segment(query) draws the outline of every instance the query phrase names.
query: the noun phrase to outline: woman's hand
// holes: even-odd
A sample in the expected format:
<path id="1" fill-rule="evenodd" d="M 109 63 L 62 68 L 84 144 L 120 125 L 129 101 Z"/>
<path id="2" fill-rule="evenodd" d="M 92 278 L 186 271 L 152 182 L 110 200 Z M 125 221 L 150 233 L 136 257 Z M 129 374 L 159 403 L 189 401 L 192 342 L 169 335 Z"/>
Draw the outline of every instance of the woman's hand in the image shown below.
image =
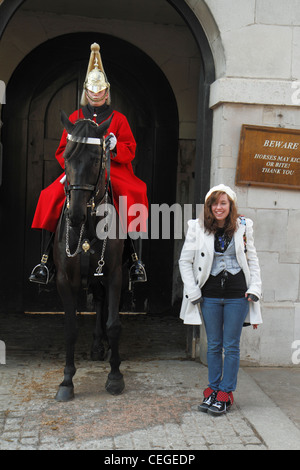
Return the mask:
<path id="1" fill-rule="evenodd" d="M 245 296 L 249 302 L 255 302 L 259 300 L 258 297 L 253 294 L 251 294 L 245 293 Z M 258 325 L 257 324 L 253 324 L 252 326 L 255 331 L 258 327 Z"/>
<path id="2" fill-rule="evenodd" d="M 248 300 L 248 301 L 252 301 L 257 302 L 259 299 L 256 295 L 248 293 L 246 293 L 245 296 Z"/>

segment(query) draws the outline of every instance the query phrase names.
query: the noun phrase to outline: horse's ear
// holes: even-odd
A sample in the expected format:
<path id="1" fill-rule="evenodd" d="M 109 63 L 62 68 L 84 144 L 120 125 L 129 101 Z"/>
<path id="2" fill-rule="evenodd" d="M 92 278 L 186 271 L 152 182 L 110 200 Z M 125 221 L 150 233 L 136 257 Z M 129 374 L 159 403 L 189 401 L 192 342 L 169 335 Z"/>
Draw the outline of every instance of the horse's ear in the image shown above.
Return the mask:
<path id="1" fill-rule="evenodd" d="M 99 125 L 97 130 L 97 134 L 100 138 L 101 137 L 105 134 L 111 123 L 113 117 L 113 113 L 112 116 L 108 119 Z"/>
<path id="2" fill-rule="evenodd" d="M 66 114 L 62 109 L 60 112 L 61 117 L 61 121 L 64 127 L 67 131 L 70 135 L 71 134 L 74 128 L 74 124 L 70 121 Z"/>

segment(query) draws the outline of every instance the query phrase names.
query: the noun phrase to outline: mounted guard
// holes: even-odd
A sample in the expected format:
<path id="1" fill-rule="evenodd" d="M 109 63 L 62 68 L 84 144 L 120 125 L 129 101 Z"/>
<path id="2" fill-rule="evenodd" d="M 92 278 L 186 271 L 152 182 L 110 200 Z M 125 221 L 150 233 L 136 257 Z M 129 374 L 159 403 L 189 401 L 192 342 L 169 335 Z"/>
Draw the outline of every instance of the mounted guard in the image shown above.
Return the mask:
<path id="1" fill-rule="evenodd" d="M 111 108 L 110 85 L 107 79 L 103 66 L 100 53 L 100 46 L 95 42 L 91 47 L 91 52 L 87 72 L 80 103 L 82 107 L 71 114 L 68 119 L 73 123 L 81 119 L 91 119 L 98 125 L 113 117 L 105 136 L 105 141 L 111 152 L 110 178 L 111 182 L 113 202 L 121 221 L 124 232 L 130 232 L 130 227 L 135 217 L 121 210 L 119 203 L 119 197 L 127 197 L 127 209 L 137 203 L 142 210 L 140 214 L 138 227 L 133 223 L 136 232 L 147 232 L 148 202 L 146 184 L 134 175 L 131 163 L 135 156 L 136 143 L 126 117 L 119 112 Z M 52 251 L 53 239 L 66 197 L 65 188 L 65 171 L 49 186 L 42 191 L 39 198 L 32 225 L 33 229 L 43 230 L 43 253 L 41 261 L 32 271 L 29 280 L 40 284 L 47 284 L 54 275 L 54 269 L 52 261 Z M 139 259 L 137 254 L 133 248 L 132 258 L 133 264 L 129 271 L 129 282 L 143 282 L 147 280 L 146 272 L 143 264 Z M 59 146 L 56 152 L 55 156 L 62 168 L 66 168 L 63 156 L 68 140 L 68 132 L 64 129 Z"/>

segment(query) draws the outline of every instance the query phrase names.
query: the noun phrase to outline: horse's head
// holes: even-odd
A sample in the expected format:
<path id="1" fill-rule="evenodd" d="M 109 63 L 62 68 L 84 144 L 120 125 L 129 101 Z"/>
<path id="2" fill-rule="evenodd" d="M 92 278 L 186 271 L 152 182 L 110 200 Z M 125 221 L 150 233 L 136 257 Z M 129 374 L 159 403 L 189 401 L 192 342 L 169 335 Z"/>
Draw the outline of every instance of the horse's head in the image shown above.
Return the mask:
<path id="1" fill-rule="evenodd" d="M 78 226 L 85 222 L 87 211 L 87 205 L 91 198 L 95 196 L 97 190 L 101 191 L 101 181 L 104 185 L 104 171 L 105 165 L 103 156 L 103 137 L 110 124 L 112 117 L 108 120 L 99 125 L 88 119 L 79 120 L 73 124 L 62 110 L 61 115 L 61 120 L 68 134 L 68 142 L 64 153 L 67 187 L 67 194 L 69 206 L 69 218 L 72 226 Z"/>

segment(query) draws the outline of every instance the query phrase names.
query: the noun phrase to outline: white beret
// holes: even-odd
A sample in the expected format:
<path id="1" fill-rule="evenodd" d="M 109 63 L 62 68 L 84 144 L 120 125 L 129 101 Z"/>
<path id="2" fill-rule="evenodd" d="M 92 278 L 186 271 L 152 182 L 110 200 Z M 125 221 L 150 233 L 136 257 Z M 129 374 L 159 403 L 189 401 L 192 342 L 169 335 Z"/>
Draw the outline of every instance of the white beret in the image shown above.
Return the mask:
<path id="1" fill-rule="evenodd" d="M 229 186 L 223 185 L 225 184 L 220 184 L 220 185 L 212 187 L 208 192 L 205 197 L 205 201 L 207 200 L 210 195 L 214 192 L 218 191 L 226 193 L 236 204 L 237 198 L 236 194 Z"/>

